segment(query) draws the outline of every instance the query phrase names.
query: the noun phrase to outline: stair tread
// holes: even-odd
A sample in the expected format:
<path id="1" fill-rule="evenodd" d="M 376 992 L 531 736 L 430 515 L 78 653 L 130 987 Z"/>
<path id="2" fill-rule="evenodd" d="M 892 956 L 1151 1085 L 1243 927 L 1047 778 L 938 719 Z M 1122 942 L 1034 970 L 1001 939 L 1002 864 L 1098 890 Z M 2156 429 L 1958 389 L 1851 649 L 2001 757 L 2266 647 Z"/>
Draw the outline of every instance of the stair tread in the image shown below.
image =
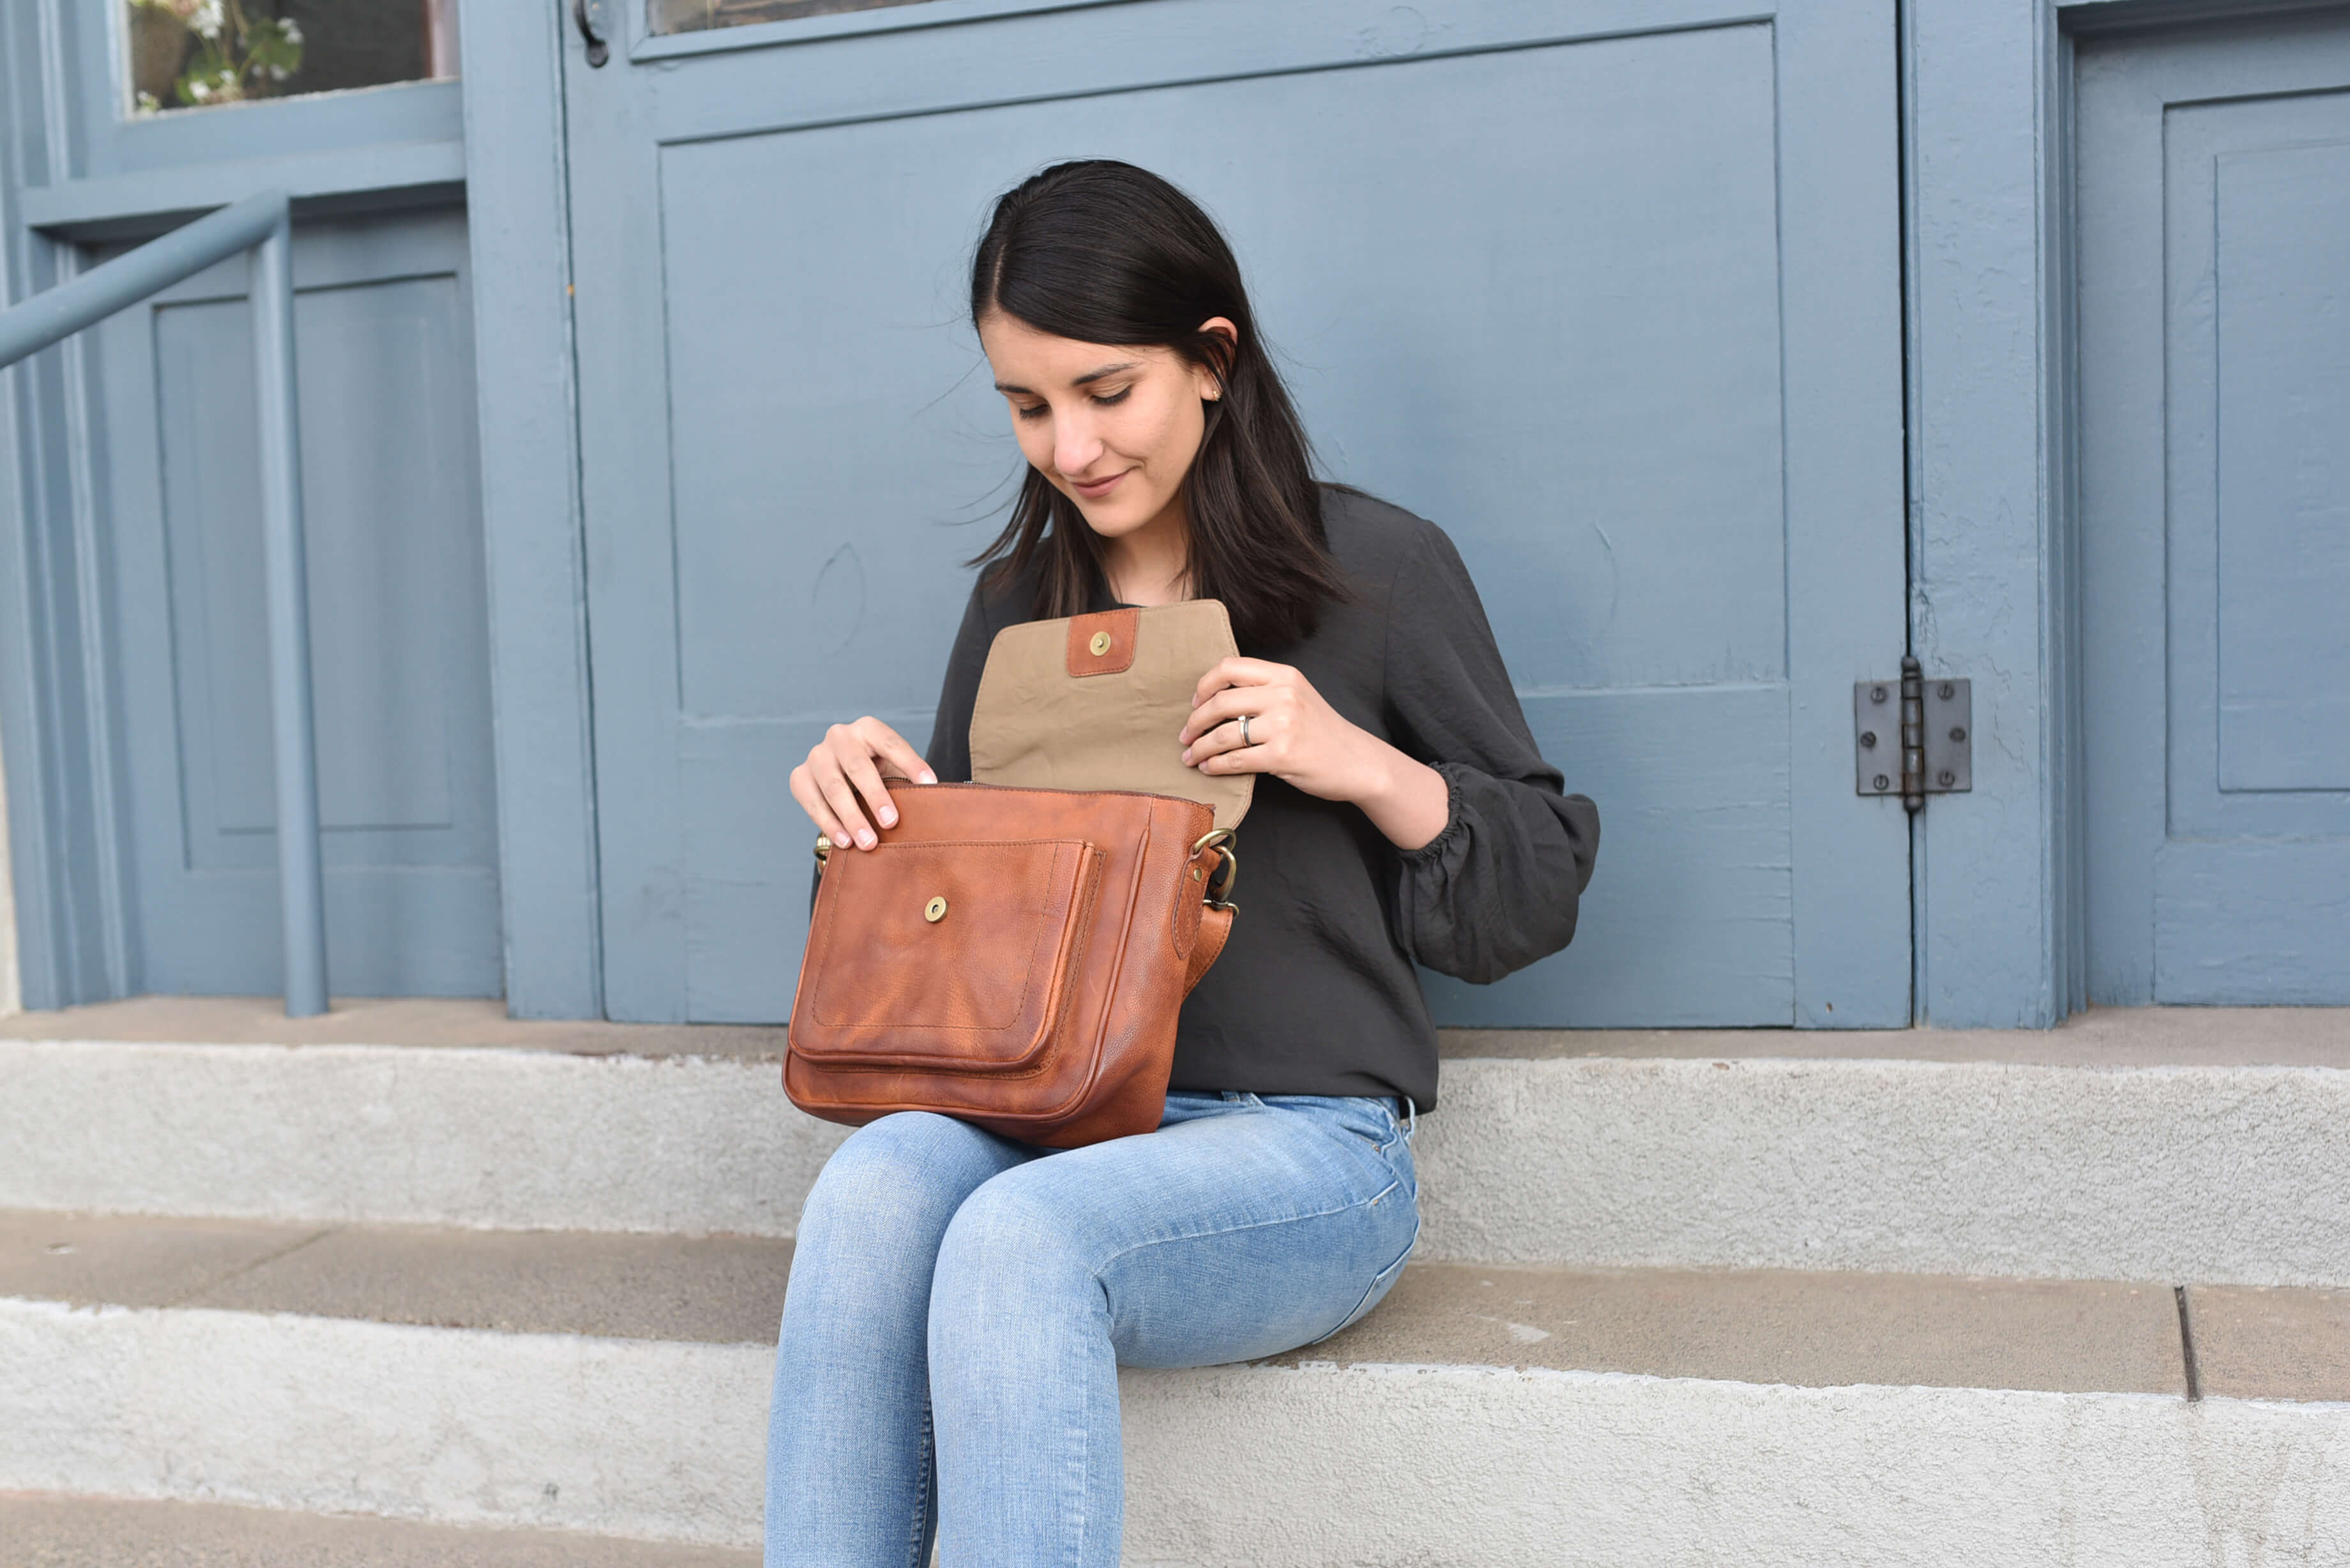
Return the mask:
<path id="1" fill-rule="evenodd" d="M 0 1492 L 0 1532 L 10 1568 L 749 1568 L 759 1560 L 757 1552 L 635 1542 L 563 1532 L 455 1527 L 375 1518 L 336 1517 L 212 1503 L 113 1500 Z"/>
<path id="2" fill-rule="evenodd" d="M 2176 1395 L 2185 1392 L 2185 1368 L 2174 1289 L 2167 1283 L 1766 1270 L 1591 1269 L 1424 1262 L 1409 1268 L 1383 1306 L 1345 1334 L 1272 1361 L 1548 1368 L 1819 1386 L 1859 1384 Z M 457 1328 L 712 1344 L 768 1344 L 779 1319 L 792 1243 L 765 1238 L 454 1230 L 401 1226 L 304 1227 L 256 1222 L 0 1212 L 0 1295 L 88 1306 L 213 1308 Z M 2350 1291 L 2199 1285 L 2188 1291 L 2204 1393 L 2269 1399 L 2350 1400 Z"/>
<path id="3" fill-rule="evenodd" d="M 788 1240 L 577 1231 L 507 1231 L 405 1226 L 318 1226 L 240 1220 L 81 1216 L 0 1210 L 0 1294 L 93 1305 L 204 1308 L 359 1319 L 427 1326 L 722 1344 L 772 1343 L 778 1324 L 793 1244 Z"/>
<path id="4" fill-rule="evenodd" d="M 2149 1008 L 2091 1009 L 2050 1030 L 1534 1029 L 1448 1029 L 1438 1032 L 1444 1058 L 1554 1059 L 1586 1057 L 1854 1059 L 2011 1063 L 2062 1066 L 2276 1065 L 2350 1068 L 2350 1008 Z M 339 1044 L 529 1049 L 592 1055 L 702 1056 L 781 1062 L 785 1033 L 781 1025 L 627 1023 L 510 1019 L 500 1001 L 472 999 L 337 999 L 330 1013 L 289 1020 L 278 998 L 145 996 L 0 1018 L 0 1039 L 91 1040 L 163 1044 Z"/>

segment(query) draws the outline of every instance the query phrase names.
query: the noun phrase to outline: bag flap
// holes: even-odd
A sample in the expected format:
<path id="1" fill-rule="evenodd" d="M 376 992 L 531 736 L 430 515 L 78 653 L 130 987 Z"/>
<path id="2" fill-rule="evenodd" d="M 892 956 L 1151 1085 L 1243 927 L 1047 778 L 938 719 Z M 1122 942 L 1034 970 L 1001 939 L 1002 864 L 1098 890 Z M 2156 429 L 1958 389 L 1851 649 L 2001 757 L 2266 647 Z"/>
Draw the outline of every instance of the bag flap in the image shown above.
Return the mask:
<path id="1" fill-rule="evenodd" d="M 971 722 L 970 753 L 975 783 L 1067 790 L 1134 789 L 1195 801 L 1211 806 L 1217 828 L 1237 827 L 1253 800 L 1254 774 L 1207 775 L 1183 764 L 1177 737 L 1191 711 L 1198 680 L 1217 661 L 1238 653 L 1226 611 L 1219 601 L 1204 599 L 1009 626 L 996 635 L 982 676 Z"/>

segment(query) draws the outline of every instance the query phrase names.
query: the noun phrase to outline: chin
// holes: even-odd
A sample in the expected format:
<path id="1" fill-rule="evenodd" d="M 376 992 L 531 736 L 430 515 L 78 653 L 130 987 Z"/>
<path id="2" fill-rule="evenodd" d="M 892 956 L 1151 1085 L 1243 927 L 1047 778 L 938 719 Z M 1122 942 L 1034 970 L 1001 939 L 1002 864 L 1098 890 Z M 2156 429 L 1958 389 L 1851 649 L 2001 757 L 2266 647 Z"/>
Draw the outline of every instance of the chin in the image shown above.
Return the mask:
<path id="1" fill-rule="evenodd" d="M 1088 526 L 1098 535 L 1106 539 L 1118 538 L 1139 528 L 1158 513 L 1158 507 L 1134 504 L 1124 501 L 1106 507 L 1089 506 L 1082 501 L 1071 496 Z"/>

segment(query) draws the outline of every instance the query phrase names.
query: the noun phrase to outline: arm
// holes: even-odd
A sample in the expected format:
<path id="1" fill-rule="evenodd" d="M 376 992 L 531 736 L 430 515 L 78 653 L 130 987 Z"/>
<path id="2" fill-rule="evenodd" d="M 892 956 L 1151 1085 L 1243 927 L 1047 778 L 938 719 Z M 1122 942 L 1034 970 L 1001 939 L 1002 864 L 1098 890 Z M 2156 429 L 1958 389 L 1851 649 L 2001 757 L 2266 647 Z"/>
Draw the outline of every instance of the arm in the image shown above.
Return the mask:
<path id="1" fill-rule="evenodd" d="M 1531 733 L 1473 585 L 1451 540 L 1430 526 L 1415 560 L 1400 572 L 1390 599 L 1386 687 L 1393 732 L 1403 748 L 1433 763 L 1451 796 L 1446 826 L 1430 842 L 1402 857 L 1394 916 L 1398 939 L 1425 966 L 1471 982 L 1490 982 L 1566 947 L 1575 931 L 1582 892 L 1592 876 L 1599 833 L 1598 811 L 1587 796 L 1562 794 L 1562 774 L 1543 758 Z"/>
<path id="2" fill-rule="evenodd" d="M 1442 534 L 1431 527 L 1399 571 L 1389 595 L 1385 687 L 1393 745 L 1337 715 L 1295 669 L 1256 659 L 1226 659 L 1202 679 L 1182 738 L 1185 762 L 1208 773 L 1270 772 L 1310 794 L 1357 804 L 1400 853 L 1396 938 L 1421 964 L 1479 983 L 1498 979 L 1567 945 L 1596 852 L 1598 817 L 1586 797 L 1563 795 L 1561 776 L 1536 749 L 1466 569 Z M 1248 714 L 1250 745 L 1242 745 L 1238 720 Z"/>

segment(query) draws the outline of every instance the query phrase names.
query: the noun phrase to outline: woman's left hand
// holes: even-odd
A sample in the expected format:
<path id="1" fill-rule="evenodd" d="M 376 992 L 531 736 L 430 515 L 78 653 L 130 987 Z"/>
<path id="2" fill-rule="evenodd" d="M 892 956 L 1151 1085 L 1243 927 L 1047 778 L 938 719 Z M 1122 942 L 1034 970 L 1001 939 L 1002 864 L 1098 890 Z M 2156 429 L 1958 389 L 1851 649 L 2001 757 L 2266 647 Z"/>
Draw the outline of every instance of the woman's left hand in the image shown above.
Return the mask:
<path id="1" fill-rule="evenodd" d="M 1419 848 L 1441 832 L 1450 815 L 1450 794 L 1441 775 L 1338 714 L 1297 669 L 1260 659 L 1230 657 L 1204 674 L 1195 690 L 1193 711 L 1179 736 L 1184 763 L 1206 774 L 1269 773 L 1312 796 L 1358 805 L 1390 840 L 1406 849 Z M 1247 742 L 1243 745 L 1240 719 L 1246 715 Z"/>

